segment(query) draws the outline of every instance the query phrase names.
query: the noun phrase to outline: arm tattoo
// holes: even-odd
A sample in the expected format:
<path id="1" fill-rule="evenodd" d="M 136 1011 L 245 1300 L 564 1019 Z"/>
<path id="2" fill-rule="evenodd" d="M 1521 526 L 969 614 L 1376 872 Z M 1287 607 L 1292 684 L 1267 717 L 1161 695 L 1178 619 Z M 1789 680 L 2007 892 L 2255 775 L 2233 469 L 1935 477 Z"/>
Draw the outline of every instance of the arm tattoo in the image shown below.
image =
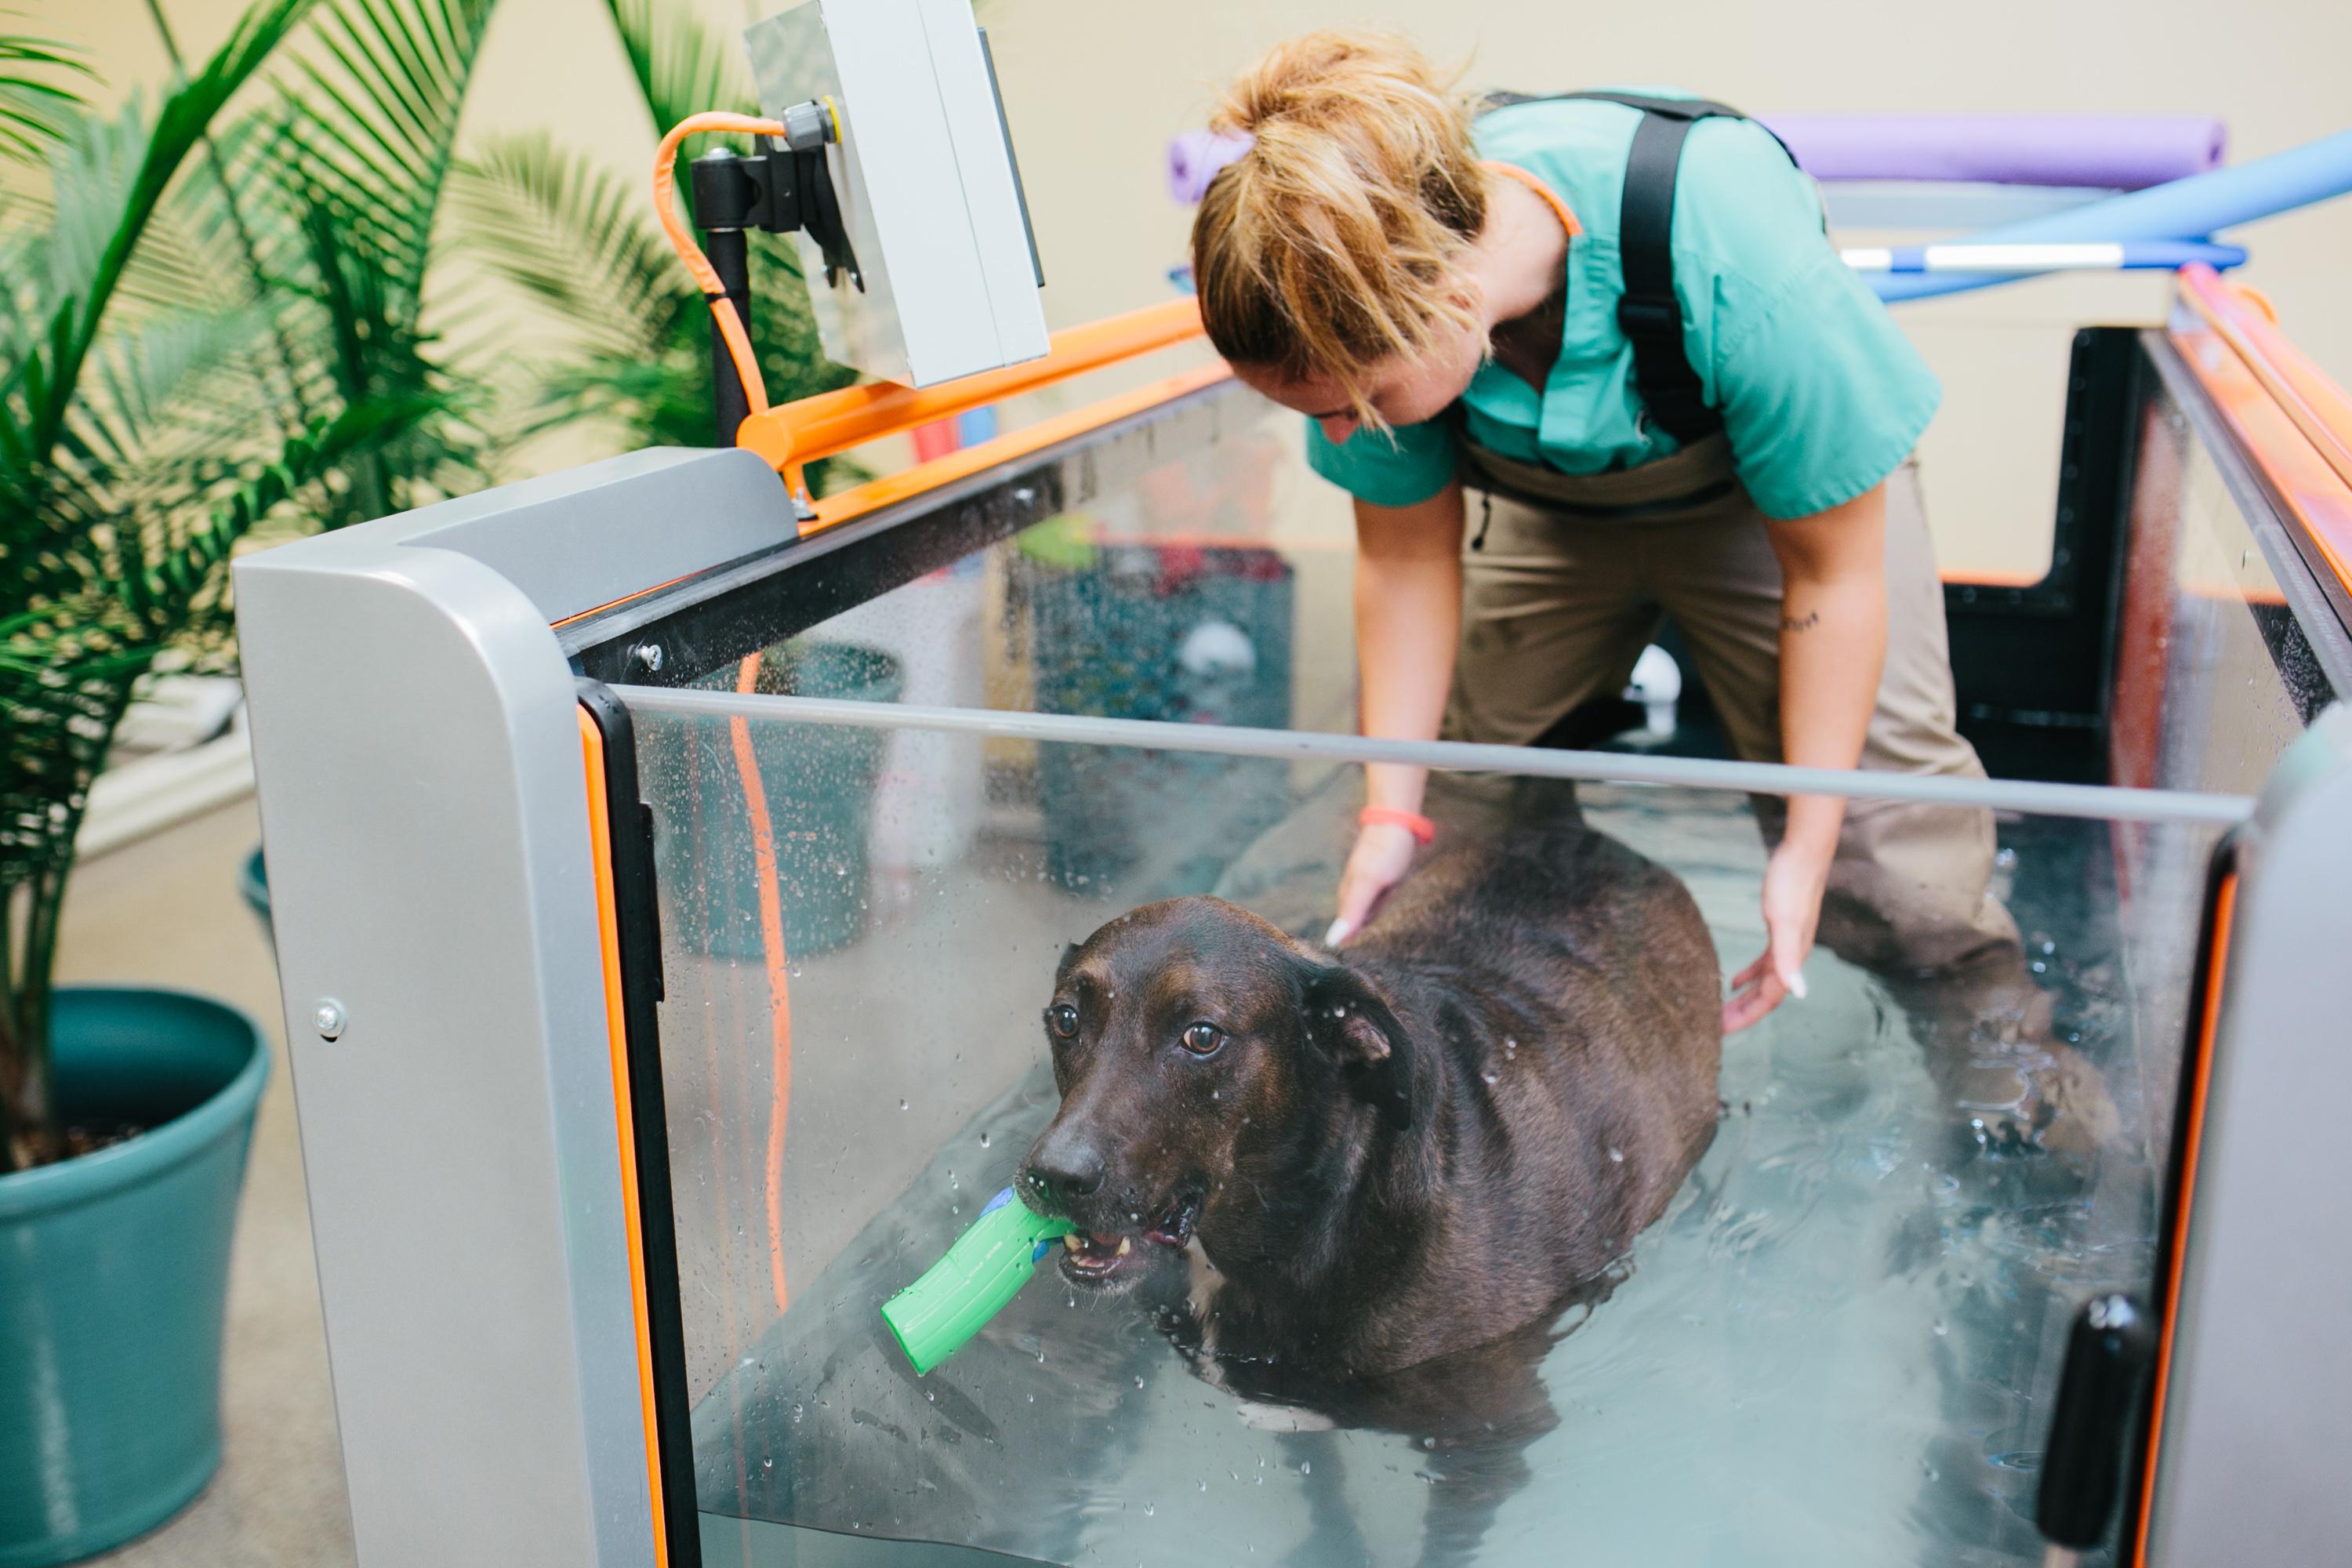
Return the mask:
<path id="1" fill-rule="evenodd" d="M 1819 611 L 1812 611 L 1799 618 L 1784 615 L 1780 618 L 1780 625 L 1782 630 L 1792 633 L 1802 633 L 1818 625 L 1820 621 Z"/>

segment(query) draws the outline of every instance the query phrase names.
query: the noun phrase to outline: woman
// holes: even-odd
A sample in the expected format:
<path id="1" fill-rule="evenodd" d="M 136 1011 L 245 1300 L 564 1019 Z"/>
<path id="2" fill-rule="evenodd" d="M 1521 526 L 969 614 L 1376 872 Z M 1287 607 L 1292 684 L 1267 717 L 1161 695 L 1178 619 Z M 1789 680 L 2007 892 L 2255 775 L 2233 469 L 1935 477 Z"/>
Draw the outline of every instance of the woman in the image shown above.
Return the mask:
<path id="1" fill-rule="evenodd" d="M 1716 106 L 1676 98 L 1521 100 L 1475 117 L 1412 47 L 1388 37 L 1325 31 L 1279 45 L 1234 85 L 1212 126 L 1248 146 L 1208 184 L 1193 232 L 1194 269 L 1209 338 L 1250 386 L 1309 417 L 1309 463 L 1354 496 L 1360 545 L 1356 602 L 1363 730 L 1378 737 L 1530 743 L 1582 701 L 1618 693 L 1663 615 L 1674 616 L 1741 756 L 1814 766 L 1983 776 L 1971 748 L 1958 737 L 1937 582 L 1910 453 L 1940 399 L 1936 378 L 1827 240 L 1817 192 L 1768 131 Z M 1927 971 L 1990 973 L 2024 1033 L 2040 1032 L 2013 922 L 1987 891 L 1994 847 L 1989 812 L 1797 796 L 1758 803 L 1771 854 L 1761 890 L 1767 949 L 1734 978 L 1725 1026 L 1746 1027 L 1804 988 L 1801 967 L 1814 942 L 1903 983 Z M 1333 944 L 1358 930 L 1433 830 L 1421 814 L 1425 771 L 1377 765 L 1340 891 Z M 2012 1109 L 2035 1089 L 2010 1070 Z"/>

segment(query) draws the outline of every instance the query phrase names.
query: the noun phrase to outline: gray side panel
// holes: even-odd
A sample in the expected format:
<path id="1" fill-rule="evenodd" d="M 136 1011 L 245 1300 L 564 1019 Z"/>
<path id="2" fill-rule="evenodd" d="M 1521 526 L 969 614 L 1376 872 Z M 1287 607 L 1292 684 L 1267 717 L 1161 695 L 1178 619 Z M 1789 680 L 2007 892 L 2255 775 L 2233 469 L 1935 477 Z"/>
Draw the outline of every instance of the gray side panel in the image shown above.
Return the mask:
<path id="1" fill-rule="evenodd" d="M 572 680 L 539 607 L 476 559 L 394 543 L 414 515 L 248 558 L 236 577 L 287 1019 L 336 1394 L 361 1561 L 367 1567 L 650 1564 L 653 1550 L 582 757 Z M 310 1022 L 320 997 L 341 1003 L 349 1026 L 331 1043 Z"/>
<path id="2" fill-rule="evenodd" d="M 754 454 L 740 449 L 650 448 L 466 496 L 370 523 L 364 530 L 295 542 L 269 555 L 301 562 L 341 559 L 363 536 L 366 549 L 403 543 L 449 551 L 484 563 L 528 597 L 544 623 L 564 619 L 711 566 L 790 542 L 797 536 L 796 515 L 780 478 Z"/>
<path id="3" fill-rule="evenodd" d="M 2352 1497 L 2342 1470 L 2352 1446 L 2352 1359 L 2346 1352 L 2347 1302 L 2352 1300 L 2352 1248 L 2345 1245 L 2345 1195 L 2352 1190 L 2352 1144 L 2344 1132 L 2345 1106 L 2352 1104 L 2352 1017 L 2343 981 L 2352 938 L 2352 713 L 2339 706 L 2326 712 L 2282 760 L 2246 847 L 2200 1159 L 2163 1434 L 2150 1561 L 2179 1565 L 2339 1562 L 2352 1530 Z"/>

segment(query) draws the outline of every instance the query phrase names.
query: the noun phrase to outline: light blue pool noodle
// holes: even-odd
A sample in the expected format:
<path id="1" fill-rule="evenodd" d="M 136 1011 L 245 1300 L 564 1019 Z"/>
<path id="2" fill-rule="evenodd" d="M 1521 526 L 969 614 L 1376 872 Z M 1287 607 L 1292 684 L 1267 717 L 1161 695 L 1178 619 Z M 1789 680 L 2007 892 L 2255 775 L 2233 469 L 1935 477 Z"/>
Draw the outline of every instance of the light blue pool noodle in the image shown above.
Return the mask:
<path id="1" fill-rule="evenodd" d="M 2115 242 L 2191 238 L 2352 192 L 2352 130 L 2262 159 L 2180 179 L 2061 213 L 1967 236 L 1968 242 Z M 1883 273 L 1870 279 L 1878 295 L 1889 302 L 1961 291 L 2015 280 L 2014 275 L 1964 273 L 1922 274 Z"/>

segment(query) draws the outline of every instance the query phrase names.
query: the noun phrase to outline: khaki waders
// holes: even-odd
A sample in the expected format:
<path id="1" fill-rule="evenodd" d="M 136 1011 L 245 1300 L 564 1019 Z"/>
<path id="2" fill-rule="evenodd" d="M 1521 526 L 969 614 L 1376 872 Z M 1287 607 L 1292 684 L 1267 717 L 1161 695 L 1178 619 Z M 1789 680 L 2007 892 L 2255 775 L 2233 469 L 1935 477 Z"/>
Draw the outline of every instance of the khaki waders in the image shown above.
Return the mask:
<path id="1" fill-rule="evenodd" d="M 1673 616 L 1738 756 L 1755 762 L 1780 762 L 1779 680 L 1781 573 L 1762 518 L 1734 474 L 1727 441 L 1719 434 L 1640 468 L 1583 478 L 1508 459 L 1464 442 L 1463 475 L 1484 548 L 1466 552 L 1464 629 L 1445 734 L 1463 742 L 1528 744 L 1582 702 L 1618 695 L 1664 616 Z M 1891 976 L 1941 970 L 2020 943 L 2014 922 L 1988 891 L 1996 843 L 1989 810 L 1857 799 L 1850 802 L 1823 907 L 1818 940 L 1847 961 Z M 1983 778 L 1984 768 L 1958 731 L 1942 601 L 1914 460 L 1886 479 L 1885 544 L 1889 641 L 1876 703 L 1859 764 L 1865 771 Z M 1779 796 L 1753 801 L 1767 843 L 1777 843 L 1786 814 Z"/>

